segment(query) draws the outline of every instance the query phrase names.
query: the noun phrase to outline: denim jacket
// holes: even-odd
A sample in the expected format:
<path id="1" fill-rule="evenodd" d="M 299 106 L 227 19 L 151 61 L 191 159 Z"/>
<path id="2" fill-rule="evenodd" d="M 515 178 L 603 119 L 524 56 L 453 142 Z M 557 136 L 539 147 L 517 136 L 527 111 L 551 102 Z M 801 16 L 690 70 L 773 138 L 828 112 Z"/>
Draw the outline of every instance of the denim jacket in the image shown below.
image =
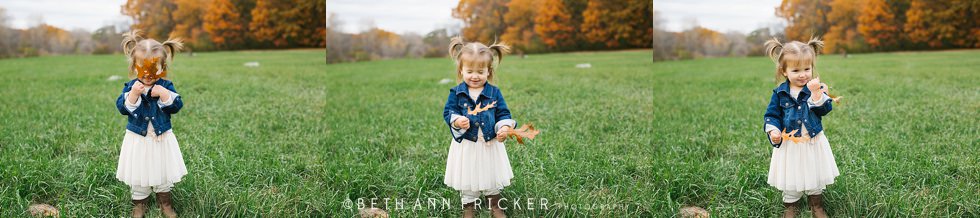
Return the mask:
<path id="1" fill-rule="evenodd" d="M 156 136 L 166 132 L 172 128 L 171 121 L 171 115 L 179 112 L 183 105 L 181 98 L 177 93 L 172 82 L 164 79 L 158 79 L 152 87 L 154 89 L 163 87 L 172 92 L 169 104 L 165 104 L 157 97 L 152 97 L 148 94 L 141 94 L 135 109 L 131 109 L 131 107 L 127 107 L 126 98 L 132 87 L 132 86 L 138 80 L 134 79 L 125 83 L 121 93 L 116 102 L 117 108 L 121 114 L 128 116 L 127 130 L 131 131 L 142 136 L 147 136 L 148 123 L 153 125 Z"/>
<path id="2" fill-rule="evenodd" d="M 484 140 L 489 141 L 496 137 L 496 130 L 505 125 L 513 127 L 517 124 L 511 117 L 511 114 L 500 90 L 496 87 L 487 83 L 475 102 L 469 96 L 467 84 L 461 83 L 451 89 L 443 113 L 444 120 L 449 127 L 455 141 L 460 142 L 464 139 L 476 142 L 478 135 L 478 129 L 482 129 Z M 453 122 L 456 118 L 466 116 L 470 121 L 470 125 L 469 129 L 462 130 L 453 127 Z M 474 115 L 467 114 L 467 109 L 475 109 L 475 105 L 485 106 L 493 102 L 496 102 L 494 107 Z"/>
<path id="3" fill-rule="evenodd" d="M 811 92 L 805 86 L 800 92 L 796 99 L 792 98 L 788 79 L 774 90 L 764 116 L 764 130 L 768 136 L 768 131 L 774 128 L 780 131 L 791 132 L 795 130 L 800 130 L 801 126 L 805 125 L 808 132 L 809 137 L 814 137 L 823 130 L 822 123 L 822 117 L 828 114 L 832 109 L 832 100 L 825 94 L 817 101 L 810 101 Z M 773 143 L 770 138 L 770 143 L 777 148 L 782 144 Z M 802 131 L 798 131 L 794 136 L 798 137 L 802 136 Z"/>

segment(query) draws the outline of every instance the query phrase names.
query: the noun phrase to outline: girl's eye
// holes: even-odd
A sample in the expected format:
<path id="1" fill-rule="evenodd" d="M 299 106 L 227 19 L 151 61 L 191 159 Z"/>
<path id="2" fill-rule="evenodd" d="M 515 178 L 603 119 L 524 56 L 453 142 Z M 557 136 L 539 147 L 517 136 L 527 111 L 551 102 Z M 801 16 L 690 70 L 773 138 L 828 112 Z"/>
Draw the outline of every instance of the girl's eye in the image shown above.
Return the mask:
<path id="1" fill-rule="evenodd" d="M 807 68 L 804 70 L 809 71 L 810 71 L 810 68 Z"/>

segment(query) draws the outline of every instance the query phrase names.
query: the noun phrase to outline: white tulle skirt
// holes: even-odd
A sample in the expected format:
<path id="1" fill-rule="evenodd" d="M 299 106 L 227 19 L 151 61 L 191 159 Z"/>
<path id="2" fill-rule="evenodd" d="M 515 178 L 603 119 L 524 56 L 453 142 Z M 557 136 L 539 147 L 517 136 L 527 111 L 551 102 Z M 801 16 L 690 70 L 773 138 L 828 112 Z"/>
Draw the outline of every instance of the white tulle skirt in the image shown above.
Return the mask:
<path id="1" fill-rule="evenodd" d="M 151 125 L 149 125 L 148 133 L 145 137 L 127 130 L 123 140 L 118 162 L 116 174 L 116 178 L 128 185 L 149 186 L 155 186 L 170 183 L 175 183 L 181 181 L 182 177 L 188 173 L 177 140 L 172 131 L 168 131 L 160 135 L 155 135 Z"/>
<path id="2" fill-rule="evenodd" d="M 444 182 L 448 186 L 461 191 L 474 191 L 497 190 L 510 185 L 510 181 L 513 177 L 513 173 L 504 144 L 494 139 L 489 142 L 485 141 L 481 134 L 477 142 L 466 140 L 460 142 L 452 141 L 448 154 Z"/>
<path id="3" fill-rule="evenodd" d="M 772 154 L 768 177 L 768 183 L 778 189 L 784 191 L 801 191 L 823 189 L 828 185 L 833 184 L 836 177 L 840 175 L 836 162 L 829 143 L 823 131 L 807 141 L 799 143 L 785 140 L 779 148 L 774 148 Z"/>

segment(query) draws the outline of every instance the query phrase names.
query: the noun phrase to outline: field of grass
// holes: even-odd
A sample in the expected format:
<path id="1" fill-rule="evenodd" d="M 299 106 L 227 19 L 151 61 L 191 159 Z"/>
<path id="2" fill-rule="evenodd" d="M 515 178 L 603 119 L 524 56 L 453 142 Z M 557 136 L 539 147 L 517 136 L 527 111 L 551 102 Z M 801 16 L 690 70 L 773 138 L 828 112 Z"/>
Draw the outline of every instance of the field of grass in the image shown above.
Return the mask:
<path id="1" fill-rule="evenodd" d="M 458 193 L 441 183 L 450 136 L 440 114 L 451 84 L 439 84 L 443 78 L 455 79 L 449 59 L 399 60 L 324 65 L 321 50 L 198 53 L 196 57 L 178 56 L 170 74 L 186 105 L 174 118 L 174 128 L 190 174 L 174 188 L 177 211 L 184 216 L 356 217 L 358 201 L 373 199 L 396 217 L 458 217 L 460 209 L 429 206 L 414 211 L 415 199 L 442 198 L 458 201 Z M 510 56 L 502 62 L 498 82 L 518 123 L 532 122 L 544 132 L 527 145 L 507 144 L 515 178 L 502 194 L 511 199 L 547 199 L 548 208 L 511 205 L 510 215 L 518 217 L 607 216 L 675 217 L 680 206 L 699 206 L 720 217 L 772 217 L 781 211 L 781 193 L 765 183 L 771 148 L 761 130 L 762 116 L 773 87 L 773 66 L 767 58 L 727 58 L 651 63 L 647 51 L 531 55 L 526 60 Z M 821 57 L 816 68 L 835 93 L 845 97 L 823 121 L 842 174 L 825 192 L 826 209 L 836 217 L 980 217 L 979 129 L 980 125 L 980 50 L 913 53 L 857 54 L 845 59 L 838 56 Z M 27 217 L 26 207 L 37 202 L 53 205 L 66 217 L 127 216 L 130 209 L 129 187 L 115 179 L 115 168 L 126 121 L 113 106 L 123 81 L 106 81 L 111 75 L 125 75 L 125 58 L 118 56 L 67 56 L 0 60 L 0 217 Z M 403 199 L 405 208 L 384 204 L 384 198 Z M 260 61 L 259 68 L 245 68 L 243 62 Z M 591 63 L 592 69 L 575 69 L 577 63 Z"/>

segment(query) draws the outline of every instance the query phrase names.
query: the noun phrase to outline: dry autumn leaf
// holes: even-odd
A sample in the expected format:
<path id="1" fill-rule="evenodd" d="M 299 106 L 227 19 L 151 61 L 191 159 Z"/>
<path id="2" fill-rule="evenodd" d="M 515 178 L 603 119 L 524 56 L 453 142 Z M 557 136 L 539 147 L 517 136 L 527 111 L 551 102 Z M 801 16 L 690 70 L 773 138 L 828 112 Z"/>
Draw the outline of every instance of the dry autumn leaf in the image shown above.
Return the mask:
<path id="1" fill-rule="evenodd" d="M 505 133 L 508 138 L 515 138 L 519 144 L 524 144 L 524 139 L 533 140 L 536 135 L 541 132 L 535 128 L 533 124 L 529 123 L 521 126 L 521 128 L 517 129 L 511 129 Z"/>
<path id="2" fill-rule="evenodd" d="M 782 135 L 783 141 L 792 141 L 795 143 L 799 143 L 807 141 L 809 141 L 810 138 L 805 134 L 803 136 L 799 137 L 793 136 L 800 130 L 794 130 L 788 133 L 787 133 L 785 129 L 784 128 Z"/>
<path id="3" fill-rule="evenodd" d="M 831 99 L 834 102 L 841 103 L 839 102 L 840 100 L 843 96 L 840 96 L 829 94 L 828 95 Z"/>
<path id="4" fill-rule="evenodd" d="M 155 58 L 149 59 L 149 58 L 143 60 L 142 64 L 137 64 L 134 66 L 137 72 L 137 77 L 146 80 L 152 80 L 160 78 L 166 76 L 167 72 L 158 69 L 158 64 L 159 58 Z"/>
<path id="5" fill-rule="evenodd" d="M 480 106 L 480 104 L 477 104 L 474 109 L 467 108 L 467 114 L 472 115 L 476 115 L 481 112 L 485 111 L 495 106 L 496 101 L 493 102 L 483 107 Z"/>

